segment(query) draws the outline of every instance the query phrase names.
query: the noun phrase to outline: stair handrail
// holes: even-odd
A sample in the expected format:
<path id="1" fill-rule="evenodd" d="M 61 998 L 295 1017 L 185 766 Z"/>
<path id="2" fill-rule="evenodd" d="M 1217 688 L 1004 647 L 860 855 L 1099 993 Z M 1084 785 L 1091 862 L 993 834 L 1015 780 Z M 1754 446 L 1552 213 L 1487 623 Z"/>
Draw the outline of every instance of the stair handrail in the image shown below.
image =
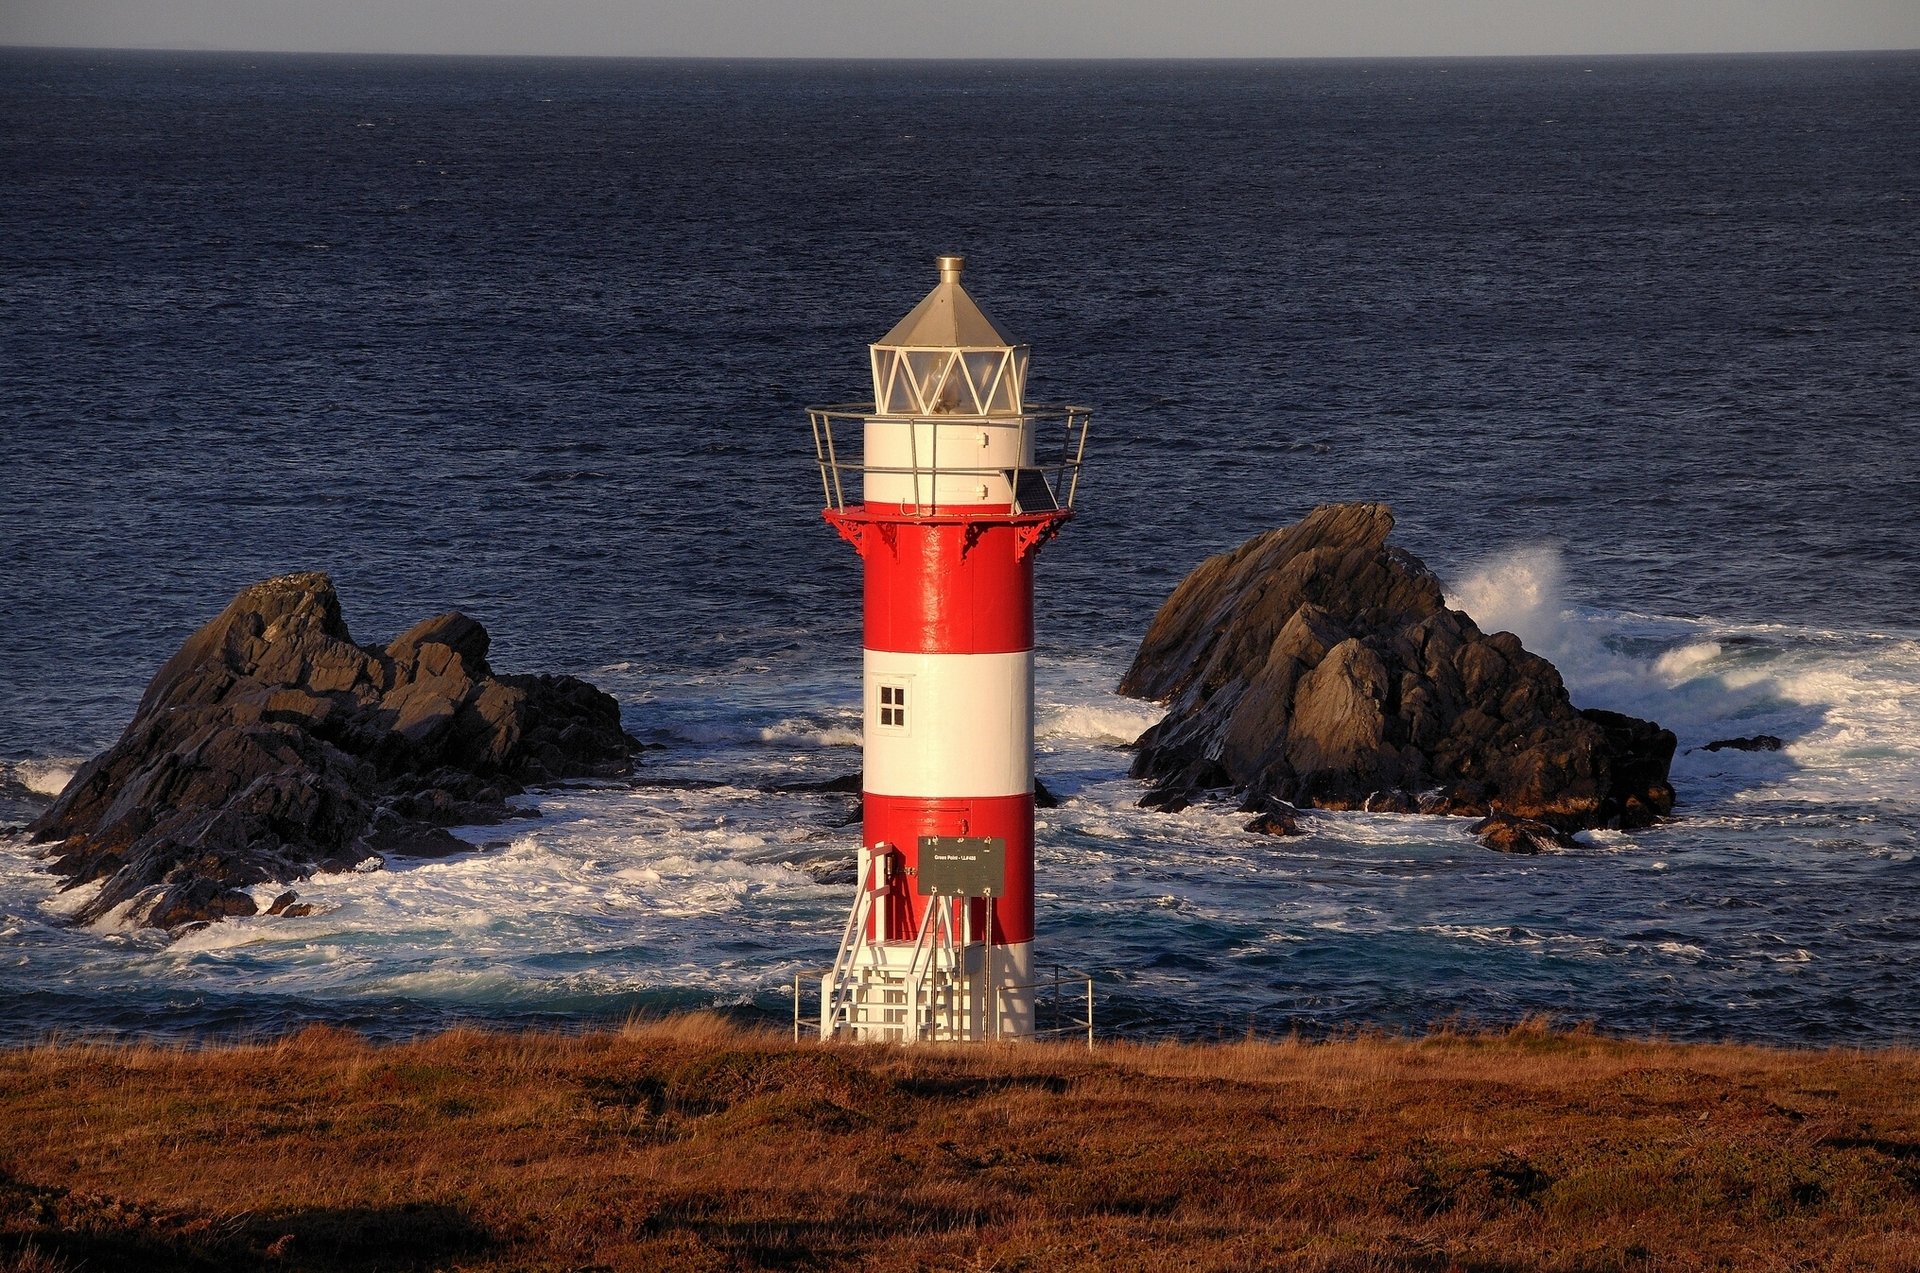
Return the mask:
<path id="1" fill-rule="evenodd" d="M 843 1012 L 849 1027 L 853 1026 L 855 966 L 855 954 L 863 940 L 870 941 L 866 932 L 873 910 L 873 900 L 877 891 L 877 873 L 883 857 L 879 854 L 870 854 L 844 929 L 841 941 L 823 997 L 821 1017 L 822 1038 L 834 1038 Z"/>

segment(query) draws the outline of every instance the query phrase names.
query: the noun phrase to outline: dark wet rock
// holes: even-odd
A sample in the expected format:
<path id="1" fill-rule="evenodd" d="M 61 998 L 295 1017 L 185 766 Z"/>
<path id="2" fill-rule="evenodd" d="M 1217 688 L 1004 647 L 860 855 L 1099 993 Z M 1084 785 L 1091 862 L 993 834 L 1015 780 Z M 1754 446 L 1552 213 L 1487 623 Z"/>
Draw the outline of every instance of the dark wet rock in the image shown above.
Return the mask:
<path id="1" fill-rule="evenodd" d="M 774 793 L 791 793 L 853 796 L 853 800 L 829 802 L 822 824 L 836 829 L 861 823 L 863 817 L 862 774 L 856 771 L 825 779 L 809 780 L 768 785 L 759 789 Z"/>
<path id="2" fill-rule="evenodd" d="M 1483 845 L 1496 851 L 1509 854 L 1530 855 L 1550 850 L 1578 847 L 1578 843 L 1565 833 L 1543 822 L 1496 812 L 1474 824 L 1469 830 Z"/>
<path id="3" fill-rule="evenodd" d="M 635 748 L 612 697 L 573 677 L 496 675 L 487 663 L 488 637 L 480 623 L 455 612 L 421 622 L 384 648 L 358 646 L 349 636 L 332 583 L 321 573 L 277 577 L 243 590 L 221 614 L 195 633 L 155 675 L 120 741 L 80 769 L 56 802 L 28 829 L 72 886 L 99 881 L 102 889 L 74 917 L 85 923 L 126 905 L 130 921 L 164 928 L 257 912 L 247 887 L 349 869 L 387 845 L 412 854 L 468 848 L 438 827 L 513 817 L 504 800 L 534 783 L 626 773 Z"/>
<path id="4" fill-rule="evenodd" d="M 1034 803 L 1036 809 L 1053 809 L 1059 806 L 1061 800 L 1037 777 L 1034 781 Z"/>
<path id="5" fill-rule="evenodd" d="M 309 916 L 315 913 L 315 907 L 309 903 L 298 902 L 294 891 L 286 891 L 276 897 L 265 913 L 271 916 L 294 918 Z"/>
<path id="6" fill-rule="evenodd" d="M 1197 566 L 1159 610 L 1119 691 L 1170 704 L 1165 720 L 1142 735 L 1133 774 L 1154 783 L 1142 805 L 1177 810 L 1207 790 L 1237 791 L 1253 810 L 1274 799 L 1305 807 L 1486 816 L 1499 811 L 1562 829 L 1645 826 L 1672 811 L 1673 794 L 1667 778 L 1675 737 L 1652 722 L 1573 706 L 1558 672 L 1509 633 L 1483 634 L 1467 614 L 1446 608 L 1441 584 L 1416 557 L 1386 542 L 1394 520 L 1384 504 L 1322 505 L 1297 524 L 1266 533 Z"/>
<path id="7" fill-rule="evenodd" d="M 149 926 L 173 929 L 187 925 L 214 922 L 224 918 L 253 916 L 258 913 L 258 906 L 249 894 L 238 889 L 225 887 L 215 879 L 199 878 L 179 883 L 155 898 L 147 913 L 146 922 Z"/>
<path id="8" fill-rule="evenodd" d="M 1293 806 L 1282 801 L 1268 801 L 1244 827 L 1246 831 L 1259 834 L 1287 837 L 1305 834 L 1299 824 L 1298 812 Z"/>
<path id="9" fill-rule="evenodd" d="M 857 860 L 851 856 L 836 855 L 830 858 L 817 858 L 791 862 L 792 866 L 808 875 L 817 883 L 830 886 L 853 885 L 857 883 L 859 874 Z"/>
<path id="10" fill-rule="evenodd" d="M 388 857 L 438 859 L 473 851 L 475 845 L 452 834 L 442 826 L 421 824 L 400 819 L 390 819 L 376 825 L 363 836 L 359 843 L 366 855 L 384 860 Z M 475 816 L 464 825 L 481 825 L 499 820 L 501 815 L 481 816 L 485 811 L 475 807 Z"/>
<path id="11" fill-rule="evenodd" d="M 1186 790 L 1179 784 L 1163 783 L 1152 788 L 1136 802 L 1138 806 L 1166 813 L 1178 813 L 1191 806 L 1192 802 Z"/>
<path id="12" fill-rule="evenodd" d="M 1784 745 L 1783 740 L 1777 736 L 1762 734 L 1749 737 L 1732 738 L 1712 741 L 1696 749 L 1711 752 L 1718 752 L 1722 750 L 1733 750 L 1747 752 L 1769 752 L 1781 750 Z"/>
<path id="13" fill-rule="evenodd" d="M 821 780 L 811 780 L 773 785 L 764 789 L 776 792 L 858 794 L 862 793 L 862 774 L 858 771 Z"/>

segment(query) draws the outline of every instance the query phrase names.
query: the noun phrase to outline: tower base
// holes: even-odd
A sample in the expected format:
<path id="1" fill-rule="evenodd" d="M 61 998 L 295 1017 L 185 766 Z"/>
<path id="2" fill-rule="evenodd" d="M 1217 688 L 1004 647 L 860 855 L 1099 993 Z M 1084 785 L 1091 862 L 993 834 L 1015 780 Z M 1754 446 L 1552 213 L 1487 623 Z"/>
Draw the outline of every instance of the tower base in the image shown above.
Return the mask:
<path id="1" fill-rule="evenodd" d="M 1035 992 L 1031 943 L 992 945 L 978 942 L 941 947 L 938 942 L 857 942 L 821 979 L 821 1038 L 864 1042 L 969 1042 L 1031 1038 L 1035 1029 Z"/>

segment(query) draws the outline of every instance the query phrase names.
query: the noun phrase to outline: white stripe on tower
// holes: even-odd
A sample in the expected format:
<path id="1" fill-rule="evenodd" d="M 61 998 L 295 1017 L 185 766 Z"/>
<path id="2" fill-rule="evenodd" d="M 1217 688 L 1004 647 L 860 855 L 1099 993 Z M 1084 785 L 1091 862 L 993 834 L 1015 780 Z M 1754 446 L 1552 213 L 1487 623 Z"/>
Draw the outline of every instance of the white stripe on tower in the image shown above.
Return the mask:
<path id="1" fill-rule="evenodd" d="M 1032 792 L 1032 650 L 1004 653 L 914 653 L 865 649 L 864 654 L 866 697 L 864 729 L 864 790 L 874 794 L 939 798 L 1014 796 Z"/>

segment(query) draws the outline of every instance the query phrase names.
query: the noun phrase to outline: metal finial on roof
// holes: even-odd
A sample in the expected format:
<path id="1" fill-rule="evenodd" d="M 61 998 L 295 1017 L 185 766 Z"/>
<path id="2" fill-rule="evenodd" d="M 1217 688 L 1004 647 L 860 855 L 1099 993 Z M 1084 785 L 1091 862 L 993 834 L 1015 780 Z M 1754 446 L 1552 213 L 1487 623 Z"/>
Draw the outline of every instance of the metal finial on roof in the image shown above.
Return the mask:
<path id="1" fill-rule="evenodd" d="M 933 349 L 952 348 L 1008 348 L 1014 344 L 977 305 L 960 282 L 964 258 L 955 254 L 936 257 L 941 279 L 932 291 L 878 343 L 877 347 Z"/>

